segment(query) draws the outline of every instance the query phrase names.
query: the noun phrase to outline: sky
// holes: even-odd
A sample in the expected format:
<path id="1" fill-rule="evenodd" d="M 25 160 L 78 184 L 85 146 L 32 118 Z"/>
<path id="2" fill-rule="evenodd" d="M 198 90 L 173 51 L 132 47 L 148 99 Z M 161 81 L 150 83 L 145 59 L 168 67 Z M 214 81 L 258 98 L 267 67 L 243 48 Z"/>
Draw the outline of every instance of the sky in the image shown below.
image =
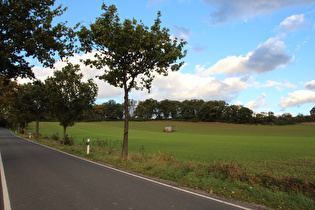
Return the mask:
<path id="1" fill-rule="evenodd" d="M 150 98 L 160 101 L 166 99 L 182 101 L 188 99 L 223 100 L 230 104 L 242 105 L 251 109 L 256 113 L 273 111 L 277 116 L 283 113 L 290 113 L 294 116 L 298 114 L 309 115 L 309 111 L 315 106 L 315 0 L 187 0 L 138 0 L 134 1 L 120 0 L 56 0 L 54 5 L 61 5 L 69 9 L 55 21 L 68 21 L 67 25 L 71 27 L 79 22 L 83 25 L 88 26 L 96 20 L 102 13 L 101 7 L 103 2 L 108 6 L 113 4 L 117 7 L 119 16 L 121 20 L 134 18 L 148 26 L 152 26 L 157 16 L 157 12 L 161 10 L 161 27 L 170 28 L 170 36 L 181 38 L 188 42 L 186 46 L 187 54 L 183 60 L 185 64 L 179 71 L 170 73 L 167 77 L 156 75 L 150 91 L 131 91 L 130 98 L 140 101 Z M 100 104 L 112 99 L 120 103 L 123 101 L 123 91 L 95 78 L 96 75 L 102 74 L 101 70 L 92 69 L 82 64 L 81 69 L 85 78 L 94 78 L 99 87 L 96 103 Z M 44 68 L 38 65 L 33 70 L 37 78 L 42 79 L 53 75 L 53 70 Z M 82 58 L 92 57 L 92 54 L 76 54 L 70 61 L 76 64 Z M 64 63 L 56 62 L 56 69 L 61 68 Z"/>

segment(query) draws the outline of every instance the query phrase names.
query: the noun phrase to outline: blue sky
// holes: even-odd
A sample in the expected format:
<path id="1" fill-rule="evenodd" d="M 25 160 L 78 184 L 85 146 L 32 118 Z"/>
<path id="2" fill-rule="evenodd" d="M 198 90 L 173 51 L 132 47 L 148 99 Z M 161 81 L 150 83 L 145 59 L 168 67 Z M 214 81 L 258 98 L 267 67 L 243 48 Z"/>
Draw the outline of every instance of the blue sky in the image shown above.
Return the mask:
<path id="1" fill-rule="evenodd" d="M 217 100 L 224 100 L 230 104 L 240 104 L 252 109 L 255 113 L 272 111 L 277 115 L 283 113 L 301 114 L 308 115 L 311 108 L 315 106 L 315 0 L 219 0 L 139 0 L 135 1 L 117 0 L 108 1 L 104 0 L 78 0 L 74 1 L 56 0 L 56 5 L 62 5 L 69 8 L 57 21 L 68 21 L 68 26 L 73 26 L 79 22 L 86 26 L 94 22 L 102 13 L 101 6 L 103 2 L 107 5 L 115 4 L 121 20 L 134 18 L 143 21 L 145 25 L 151 26 L 156 18 L 159 10 L 162 14 L 162 26 L 169 28 L 171 36 L 185 39 L 188 43 L 186 47 L 188 51 L 187 56 L 183 59 L 186 65 L 177 72 L 170 73 L 168 77 L 156 76 L 150 94 L 146 91 L 134 91 L 130 93 L 130 97 L 136 100 L 144 100 L 148 98 L 159 100 L 167 99 L 180 100 L 190 99 Z M 113 87 L 102 81 L 94 80 L 99 84 L 98 104 L 112 99 L 122 103 L 123 93 L 121 89 Z M 48 75 L 52 75 L 52 71 L 36 65 L 34 72 L 38 78 L 44 78 Z M 102 72 L 82 66 L 82 71 L 86 78 L 93 77 Z M 80 55 L 73 56 L 72 61 L 76 62 L 81 58 L 88 57 L 92 54 Z M 62 65 L 60 61 L 56 66 Z"/>

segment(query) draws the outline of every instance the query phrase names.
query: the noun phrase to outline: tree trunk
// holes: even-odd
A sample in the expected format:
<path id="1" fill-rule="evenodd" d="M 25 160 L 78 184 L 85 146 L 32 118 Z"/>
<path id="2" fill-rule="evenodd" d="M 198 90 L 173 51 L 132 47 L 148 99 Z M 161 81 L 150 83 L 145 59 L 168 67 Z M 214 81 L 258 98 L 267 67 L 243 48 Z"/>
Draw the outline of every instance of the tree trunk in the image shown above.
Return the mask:
<path id="1" fill-rule="evenodd" d="M 39 120 L 37 118 L 36 123 L 36 137 L 40 136 L 39 135 Z"/>
<path id="2" fill-rule="evenodd" d="M 64 145 L 65 144 L 66 132 L 66 128 L 68 127 L 64 126 L 62 127 L 64 128 L 63 135 L 63 140 L 62 144 Z"/>
<path id="3" fill-rule="evenodd" d="M 124 136 L 123 140 L 122 157 L 123 159 L 127 159 L 128 155 L 128 138 L 129 122 L 129 117 L 128 102 L 128 91 L 125 87 L 124 106 L 125 113 L 124 128 Z"/>

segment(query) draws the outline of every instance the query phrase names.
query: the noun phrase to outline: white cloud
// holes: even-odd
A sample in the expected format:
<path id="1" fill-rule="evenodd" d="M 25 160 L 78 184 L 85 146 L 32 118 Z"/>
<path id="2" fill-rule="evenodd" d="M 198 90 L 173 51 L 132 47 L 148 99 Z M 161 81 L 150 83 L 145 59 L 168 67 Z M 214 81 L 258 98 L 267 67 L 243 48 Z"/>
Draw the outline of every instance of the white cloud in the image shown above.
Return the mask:
<path id="1" fill-rule="evenodd" d="M 247 79 L 233 77 L 227 78 L 222 81 L 213 77 L 203 77 L 196 74 L 183 73 L 179 72 L 170 72 L 168 76 L 165 77 L 156 73 L 152 85 L 150 93 L 146 91 L 132 91 L 129 97 L 138 100 L 142 100 L 150 97 L 159 100 L 167 99 L 182 100 L 194 98 L 198 98 L 206 100 L 221 100 L 230 101 L 236 98 L 240 92 L 248 88 L 251 78 Z M 69 60 L 74 64 L 80 64 L 81 70 L 84 76 L 82 80 L 93 78 L 98 86 L 98 94 L 97 98 L 103 100 L 101 99 L 123 98 L 123 90 L 120 88 L 112 86 L 102 80 L 94 77 L 103 74 L 103 70 L 98 70 L 95 68 L 91 68 L 80 63 L 80 59 L 85 59 L 87 58 L 94 59 L 94 53 L 88 53 L 90 54 L 76 55 Z M 36 77 L 44 81 L 49 76 L 53 76 L 53 69 L 45 69 L 37 66 L 34 71 Z M 60 70 L 66 63 L 59 61 L 55 64 L 56 70 Z M 196 65 L 196 69 L 204 70 L 204 67 Z"/>
<path id="2" fill-rule="evenodd" d="M 118 98 L 123 97 L 123 92 L 121 88 L 113 86 L 103 80 L 101 80 L 95 77 L 102 75 L 104 72 L 104 70 L 99 70 L 93 67 L 91 69 L 90 66 L 85 66 L 84 64 L 80 63 L 80 59 L 95 59 L 94 56 L 94 52 L 91 53 L 87 53 L 80 56 L 81 55 L 76 55 L 70 59 L 70 62 L 74 64 L 80 64 L 81 71 L 84 76 L 83 75 L 83 80 L 87 80 L 91 78 L 95 80 L 94 81 L 98 86 L 98 93 L 97 98 L 100 99 L 107 98 L 109 99 L 114 98 Z M 60 69 L 66 64 L 62 62 L 61 61 L 59 65 L 58 63 L 57 61 L 56 68 L 57 69 L 58 65 Z"/>
<path id="3" fill-rule="evenodd" d="M 268 39 L 265 43 L 261 44 L 254 50 L 248 53 L 245 57 L 241 55 L 237 57 L 235 56 L 229 56 L 219 61 L 214 65 L 206 70 L 203 75 L 224 74 L 229 75 L 240 74 L 261 73 L 265 73 L 274 70 L 279 67 L 283 67 L 287 65 L 292 61 L 294 57 L 287 54 L 284 49 L 285 47 L 284 42 L 279 40 L 279 37 Z"/>
<path id="4" fill-rule="evenodd" d="M 240 101 L 236 101 L 238 102 L 233 103 L 233 105 L 237 105 L 242 106 L 244 104 Z"/>
<path id="5" fill-rule="evenodd" d="M 315 103 L 315 92 L 310 90 L 300 90 L 296 91 L 292 92 L 294 93 L 289 93 L 289 97 L 281 97 L 281 101 L 279 104 L 280 107 L 284 108 L 296 106 L 302 105 L 306 103 Z"/>
<path id="6" fill-rule="evenodd" d="M 262 86 L 265 87 L 270 87 L 283 85 L 281 83 L 269 80 L 268 80 L 266 84 Z"/>
<path id="7" fill-rule="evenodd" d="M 274 0 L 270 1 L 262 0 L 244 0 L 240 1 L 230 0 L 203 0 L 204 3 L 210 6 L 213 10 L 211 14 L 209 19 L 210 23 L 215 24 L 220 24 L 235 20 L 241 18 L 245 21 L 251 18 L 259 15 L 263 15 L 270 14 L 277 10 L 293 6 L 299 6 L 310 5 L 314 3 L 314 0 Z"/>
<path id="8" fill-rule="evenodd" d="M 276 86 L 276 88 L 280 91 L 283 89 L 280 87 L 293 88 L 297 88 L 297 86 L 293 84 L 289 83 L 291 82 L 286 81 L 283 83 L 278 82 L 274 81 L 268 80 L 265 85 L 262 86 L 265 87 L 272 87 Z"/>
<path id="9" fill-rule="evenodd" d="M 85 64 L 80 63 L 80 59 L 85 59 L 89 58 L 92 59 L 94 58 L 94 54 L 93 52 L 91 53 L 83 54 L 82 56 L 78 55 L 75 55 L 68 61 L 74 64 L 80 64 L 81 73 L 83 74 L 83 80 L 87 81 L 89 79 L 94 79 L 94 81 L 98 86 L 98 94 L 97 98 L 101 99 L 104 98 L 114 98 L 123 97 L 123 92 L 121 88 L 118 88 L 110 85 L 102 80 L 94 77 L 101 75 L 103 72 L 103 70 L 98 70 L 95 68 L 91 68 L 88 66 L 83 65 Z M 34 67 L 33 70 L 34 73 L 36 78 L 42 80 L 40 81 L 44 81 L 47 77 L 52 76 L 53 76 L 53 72 L 57 70 L 61 70 L 65 65 L 66 67 L 66 62 L 61 61 L 57 61 L 54 65 L 55 69 L 45 68 L 37 66 Z M 19 83 L 26 83 L 31 81 L 28 79 L 19 79 Z"/>
<path id="10" fill-rule="evenodd" d="M 197 75 L 199 75 L 203 72 L 205 71 L 205 66 L 203 65 L 204 66 L 196 65 L 195 68 L 196 73 L 197 71 Z"/>
<path id="11" fill-rule="evenodd" d="M 248 88 L 250 86 L 240 78 L 226 78 L 225 80 L 221 81 L 213 77 L 203 77 L 193 74 L 177 72 L 170 72 L 168 76 L 164 77 L 160 75 L 157 75 L 152 84 L 152 88 L 149 94 L 145 91 L 136 91 L 132 92 L 131 97 L 136 99 L 141 100 L 148 98 L 153 98 L 157 100 L 169 99 L 178 100 L 182 100 L 196 98 L 207 100 L 223 100 L 230 101 L 235 98 L 242 91 Z"/>
<path id="12" fill-rule="evenodd" d="M 265 107 L 267 103 L 265 99 L 266 95 L 265 93 L 261 93 L 263 94 L 256 99 L 247 103 L 245 106 L 246 107 L 250 109 L 255 109 L 263 107 Z"/>
<path id="13" fill-rule="evenodd" d="M 308 82 L 305 84 L 305 88 L 309 90 L 314 90 L 315 88 L 315 80 L 311 80 L 313 81 Z"/>
<path id="14" fill-rule="evenodd" d="M 297 15 L 293 15 L 289 17 L 288 17 L 282 22 L 280 24 L 277 28 L 277 30 L 285 32 L 290 32 L 296 30 L 305 26 L 306 24 L 306 20 L 304 18 L 304 14 L 301 14 Z"/>
<path id="15" fill-rule="evenodd" d="M 291 82 L 285 81 L 286 82 L 282 85 L 285 87 L 290 88 L 297 88 L 297 86 L 293 84 L 289 83 Z"/>
<path id="16" fill-rule="evenodd" d="M 33 72 L 37 80 L 38 79 L 42 81 L 43 81 L 49 76 L 53 76 L 54 69 L 46 68 L 44 68 L 40 66 L 34 66 L 32 69 Z M 18 78 L 18 83 L 23 84 L 32 82 L 33 81 L 27 78 Z"/>

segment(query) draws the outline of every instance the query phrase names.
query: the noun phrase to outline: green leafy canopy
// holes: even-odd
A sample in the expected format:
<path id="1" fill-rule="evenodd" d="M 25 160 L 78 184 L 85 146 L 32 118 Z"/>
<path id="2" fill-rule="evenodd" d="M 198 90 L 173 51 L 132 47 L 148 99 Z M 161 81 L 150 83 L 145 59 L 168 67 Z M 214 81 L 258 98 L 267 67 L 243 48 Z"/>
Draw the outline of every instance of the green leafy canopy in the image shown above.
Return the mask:
<path id="1" fill-rule="evenodd" d="M 52 67 L 55 62 L 55 56 L 57 55 L 62 58 L 73 54 L 75 35 L 75 33 L 72 28 L 66 27 L 65 23 L 59 23 L 54 26 L 51 24 L 54 18 L 62 15 L 66 8 L 62 9 L 61 5 L 55 9 L 51 9 L 54 5 L 55 0 L 1 0 L 0 7 L 0 32 L 0 75 L 4 75 L 8 78 L 23 77 L 34 77 L 32 70 L 32 66 L 27 60 L 35 58 L 46 67 Z"/>
<path id="2" fill-rule="evenodd" d="M 91 78 L 86 82 L 82 82 L 83 74 L 78 72 L 80 71 L 79 65 L 74 65 L 69 62 L 67 66 L 63 67 L 61 71 L 54 71 L 54 77 L 50 77 L 45 80 L 51 108 L 52 111 L 62 126 L 68 127 L 74 125 L 74 122 L 82 115 L 84 111 L 91 108 L 97 94 L 97 86 Z"/>
<path id="3" fill-rule="evenodd" d="M 87 65 L 95 66 L 98 69 L 104 69 L 105 73 L 99 78 L 105 80 L 113 86 L 124 88 L 128 92 L 133 88 L 142 90 L 145 88 L 149 90 L 154 77 L 153 73 L 154 71 L 160 74 L 167 75 L 169 69 L 176 72 L 182 66 L 184 62 L 176 63 L 177 59 L 181 59 L 186 55 L 186 51 L 183 52 L 183 48 L 186 42 L 176 39 L 172 40 L 169 34 L 169 29 L 165 28 L 161 28 L 161 13 L 158 11 L 157 19 L 150 29 L 141 22 L 139 23 L 134 19 L 131 20 L 127 19 L 121 23 L 117 13 L 117 8 L 113 5 L 107 7 L 104 3 L 102 8 L 105 12 L 94 23 L 90 25 L 90 30 L 82 26 L 79 36 L 82 46 L 81 50 L 88 52 L 95 50 L 95 59 L 88 59 L 83 61 Z M 136 80 L 137 76 L 139 76 L 140 81 Z"/>

